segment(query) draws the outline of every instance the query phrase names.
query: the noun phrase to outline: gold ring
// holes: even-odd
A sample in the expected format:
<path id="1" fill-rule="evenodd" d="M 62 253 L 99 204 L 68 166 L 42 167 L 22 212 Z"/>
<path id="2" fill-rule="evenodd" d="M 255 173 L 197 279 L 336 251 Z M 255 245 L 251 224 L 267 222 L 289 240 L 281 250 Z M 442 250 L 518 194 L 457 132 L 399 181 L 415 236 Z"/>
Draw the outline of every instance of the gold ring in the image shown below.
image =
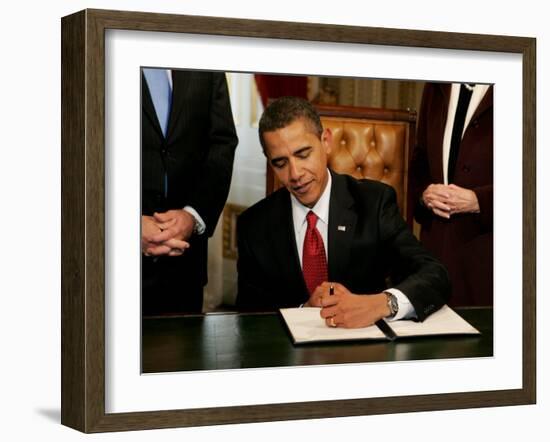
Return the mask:
<path id="1" fill-rule="evenodd" d="M 337 327 L 336 323 L 334 321 L 334 317 L 330 317 L 329 323 L 331 328 L 332 326 L 333 328 Z"/>

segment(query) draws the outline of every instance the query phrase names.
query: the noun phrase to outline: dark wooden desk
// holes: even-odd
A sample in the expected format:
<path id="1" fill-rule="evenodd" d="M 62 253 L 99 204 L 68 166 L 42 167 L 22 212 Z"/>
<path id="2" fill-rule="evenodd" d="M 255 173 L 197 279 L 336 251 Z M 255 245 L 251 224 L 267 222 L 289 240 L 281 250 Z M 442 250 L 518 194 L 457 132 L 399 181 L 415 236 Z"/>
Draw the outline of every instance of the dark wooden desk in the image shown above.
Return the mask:
<path id="1" fill-rule="evenodd" d="M 363 341 L 293 345 L 283 320 L 279 314 L 210 314 L 203 316 L 144 318 L 142 322 L 142 372 L 147 373 L 181 371 L 290 366 L 412 360 L 489 357 L 493 355 L 493 310 L 489 308 L 463 308 L 455 310 L 481 332 L 482 336 L 448 337 L 427 337 L 400 339 L 392 342 L 378 341 Z"/>

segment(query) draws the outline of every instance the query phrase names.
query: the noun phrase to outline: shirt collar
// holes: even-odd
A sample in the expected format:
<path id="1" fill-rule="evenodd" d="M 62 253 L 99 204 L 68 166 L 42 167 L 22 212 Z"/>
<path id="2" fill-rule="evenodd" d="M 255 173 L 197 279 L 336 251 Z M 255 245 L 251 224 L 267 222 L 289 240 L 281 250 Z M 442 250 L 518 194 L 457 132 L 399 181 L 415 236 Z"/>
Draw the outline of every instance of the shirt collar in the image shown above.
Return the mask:
<path id="1" fill-rule="evenodd" d="M 309 211 L 313 211 L 320 221 L 328 225 L 329 207 L 331 189 L 332 179 L 330 172 L 327 168 L 328 177 L 327 184 L 321 196 L 313 208 L 309 208 L 301 204 L 294 195 L 290 194 L 291 198 L 292 214 L 295 232 L 300 233 L 306 224 L 306 216 Z"/>

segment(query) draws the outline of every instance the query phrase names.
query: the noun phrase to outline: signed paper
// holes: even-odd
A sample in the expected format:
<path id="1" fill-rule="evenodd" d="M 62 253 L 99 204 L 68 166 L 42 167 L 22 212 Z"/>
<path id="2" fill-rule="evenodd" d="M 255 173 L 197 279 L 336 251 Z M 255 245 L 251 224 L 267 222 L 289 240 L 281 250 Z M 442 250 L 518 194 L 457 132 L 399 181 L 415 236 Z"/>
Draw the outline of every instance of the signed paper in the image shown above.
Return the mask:
<path id="1" fill-rule="evenodd" d="M 308 307 L 306 308 L 286 308 L 280 310 L 295 343 L 355 340 L 365 339 L 384 340 L 391 338 L 376 325 L 355 329 L 348 329 L 339 327 L 333 328 L 327 326 L 324 319 L 320 315 L 320 308 Z M 423 322 L 417 322 L 410 320 L 385 321 L 394 333 L 392 338 L 439 335 L 473 335 L 481 333 L 446 305 L 439 310 L 434 313 Z"/>

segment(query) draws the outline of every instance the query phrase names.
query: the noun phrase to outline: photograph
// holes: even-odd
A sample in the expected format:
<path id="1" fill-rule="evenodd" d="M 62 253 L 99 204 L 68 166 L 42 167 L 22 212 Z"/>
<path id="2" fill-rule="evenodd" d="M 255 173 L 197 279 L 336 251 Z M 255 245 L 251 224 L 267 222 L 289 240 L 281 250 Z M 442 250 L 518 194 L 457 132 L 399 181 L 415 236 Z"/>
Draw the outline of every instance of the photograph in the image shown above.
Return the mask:
<path id="1" fill-rule="evenodd" d="M 141 69 L 141 249 L 142 373 L 458 358 L 493 356 L 493 85 L 188 70 L 151 67 Z M 307 212 L 315 213 L 317 227 L 309 228 Z M 309 253 L 307 243 L 313 239 L 320 242 Z"/>

